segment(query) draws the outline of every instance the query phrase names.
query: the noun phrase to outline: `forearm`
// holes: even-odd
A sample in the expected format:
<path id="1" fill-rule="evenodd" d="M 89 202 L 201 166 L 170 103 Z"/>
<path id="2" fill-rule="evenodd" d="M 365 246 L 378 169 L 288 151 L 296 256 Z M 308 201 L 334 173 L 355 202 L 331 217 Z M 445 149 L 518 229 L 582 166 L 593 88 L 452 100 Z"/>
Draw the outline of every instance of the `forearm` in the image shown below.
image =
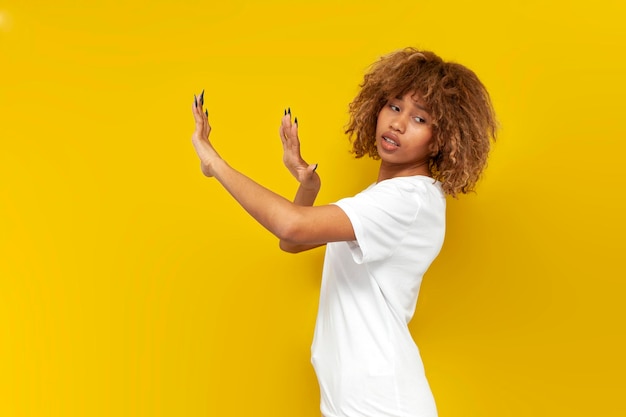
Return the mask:
<path id="1" fill-rule="evenodd" d="M 319 191 L 319 188 L 313 189 L 305 188 L 300 184 L 293 202 L 297 205 L 302 206 L 313 206 L 314 203 Z M 320 244 L 297 244 L 280 238 L 279 245 L 280 249 L 286 252 L 293 253 L 297 253 L 321 246 Z"/>
<path id="2" fill-rule="evenodd" d="M 211 168 L 214 176 L 221 184 L 249 214 L 263 226 L 280 239 L 289 238 L 289 228 L 299 214 L 297 206 L 283 197 L 267 189 L 233 168 L 220 158 L 212 164 Z M 308 194 L 302 197 L 305 202 L 312 197 Z"/>
<path id="3" fill-rule="evenodd" d="M 294 204 L 301 206 L 313 206 L 314 203 L 320 189 L 309 189 L 299 186 L 299 187 L 294 198 Z"/>

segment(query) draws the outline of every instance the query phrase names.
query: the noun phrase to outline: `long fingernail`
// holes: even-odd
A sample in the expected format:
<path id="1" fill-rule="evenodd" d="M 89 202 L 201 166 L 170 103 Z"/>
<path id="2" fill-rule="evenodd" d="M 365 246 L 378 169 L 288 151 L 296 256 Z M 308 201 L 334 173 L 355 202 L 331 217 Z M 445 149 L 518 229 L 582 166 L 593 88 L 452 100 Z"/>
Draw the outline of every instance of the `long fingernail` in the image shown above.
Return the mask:
<path id="1" fill-rule="evenodd" d="M 208 109 L 205 109 L 205 114 L 208 119 Z"/>
<path id="2" fill-rule="evenodd" d="M 284 115 L 287 115 L 287 111 L 288 110 L 284 109 Z"/>
<path id="3" fill-rule="evenodd" d="M 203 95 L 204 97 L 204 89 L 203 89 L 201 94 L 200 97 L 200 103 L 203 104 L 204 102 Z"/>
<path id="4" fill-rule="evenodd" d="M 313 167 L 313 172 L 315 172 L 318 167 L 318 165 L 316 162 L 314 169 Z"/>
<path id="5" fill-rule="evenodd" d="M 296 116 L 295 121 L 296 126 L 298 124 L 298 120 Z"/>
<path id="6" fill-rule="evenodd" d="M 291 115 L 291 111 L 289 107 L 288 110 L 288 114 Z"/>

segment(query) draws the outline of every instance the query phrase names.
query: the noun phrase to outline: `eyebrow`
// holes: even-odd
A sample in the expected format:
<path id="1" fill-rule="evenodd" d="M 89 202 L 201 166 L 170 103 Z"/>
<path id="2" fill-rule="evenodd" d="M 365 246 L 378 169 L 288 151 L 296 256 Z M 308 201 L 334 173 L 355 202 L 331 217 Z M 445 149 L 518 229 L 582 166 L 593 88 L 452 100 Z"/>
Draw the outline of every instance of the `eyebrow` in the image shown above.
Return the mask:
<path id="1" fill-rule="evenodd" d="M 423 106 L 419 104 L 413 100 L 412 99 L 413 104 L 419 109 L 427 113 L 429 113 L 429 110 Z"/>
<path id="2" fill-rule="evenodd" d="M 412 98 L 411 97 L 411 101 L 415 107 L 429 114 L 430 114 L 429 110 L 428 109 L 417 102 Z M 402 100 L 402 97 L 398 96 L 396 96 L 396 99 L 401 100 Z"/>

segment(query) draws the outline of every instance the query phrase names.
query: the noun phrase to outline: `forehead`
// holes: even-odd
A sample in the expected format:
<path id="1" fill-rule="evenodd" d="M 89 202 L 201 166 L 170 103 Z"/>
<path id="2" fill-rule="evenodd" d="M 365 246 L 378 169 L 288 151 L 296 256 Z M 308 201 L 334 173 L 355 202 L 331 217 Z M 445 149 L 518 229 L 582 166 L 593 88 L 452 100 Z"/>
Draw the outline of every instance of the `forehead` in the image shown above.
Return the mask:
<path id="1" fill-rule="evenodd" d="M 426 110 L 428 106 L 427 105 L 425 101 L 423 99 L 421 94 L 417 91 L 412 91 L 408 93 L 406 93 L 408 94 L 415 105 L 422 108 L 422 109 Z"/>

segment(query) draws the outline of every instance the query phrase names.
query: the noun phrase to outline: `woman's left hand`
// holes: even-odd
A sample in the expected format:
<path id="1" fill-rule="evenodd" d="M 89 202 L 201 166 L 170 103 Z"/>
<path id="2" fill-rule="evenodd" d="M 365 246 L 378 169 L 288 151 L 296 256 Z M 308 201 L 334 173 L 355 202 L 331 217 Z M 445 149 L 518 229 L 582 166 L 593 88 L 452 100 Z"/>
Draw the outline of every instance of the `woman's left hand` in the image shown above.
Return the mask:
<path id="1" fill-rule="evenodd" d="M 201 163 L 201 169 L 204 175 L 211 178 L 214 174 L 212 170 L 212 164 L 221 158 L 212 145 L 209 140 L 209 135 L 211 131 L 211 127 L 208 120 L 208 111 L 203 111 L 204 97 L 204 90 L 197 98 L 194 94 L 194 102 L 192 106 L 192 110 L 195 122 L 195 129 L 192 138 L 192 143 L 199 158 Z"/>
<path id="2" fill-rule="evenodd" d="M 316 171 L 317 164 L 310 165 L 302 158 L 300 148 L 300 141 L 298 135 L 298 130 L 297 117 L 294 124 L 291 121 L 291 110 L 285 111 L 285 115 L 281 120 L 281 124 L 279 133 L 283 147 L 283 160 L 284 164 L 304 189 L 317 192 L 320 188 L 321 182 L 320 178 Z"/>

